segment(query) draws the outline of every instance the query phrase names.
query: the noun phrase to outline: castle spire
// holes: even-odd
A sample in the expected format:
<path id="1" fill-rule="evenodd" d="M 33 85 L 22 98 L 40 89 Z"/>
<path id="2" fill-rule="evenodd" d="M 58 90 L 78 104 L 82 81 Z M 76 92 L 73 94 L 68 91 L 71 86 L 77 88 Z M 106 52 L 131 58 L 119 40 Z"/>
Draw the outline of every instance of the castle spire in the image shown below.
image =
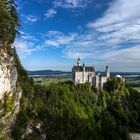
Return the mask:
<path id="1" fill-rule="evenodd" d="M 106 71 L 105 71 L 106 73 L 106 77 L 109 78 L 110 78 L 110 71 L 109 66 L 106 66 Z"/>
<path id="2" fill-rule="evenodd" d="M 77 66 L 80 66 L 80 58 L 78 56 L 77 62 Z"/>
<path id="3" fill-rule="evenodd" d="M 83 63 L 83 67 L 85 67 L 84 61 Z"/>

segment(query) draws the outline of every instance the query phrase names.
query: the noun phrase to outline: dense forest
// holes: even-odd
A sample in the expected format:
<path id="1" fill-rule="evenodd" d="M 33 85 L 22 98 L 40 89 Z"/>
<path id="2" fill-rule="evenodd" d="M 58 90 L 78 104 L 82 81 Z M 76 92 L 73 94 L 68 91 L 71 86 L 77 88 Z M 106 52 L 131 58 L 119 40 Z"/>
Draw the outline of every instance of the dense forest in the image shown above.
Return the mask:
<path id="1" fill-rule="evenodd" d="M 119 79 L 109 79 L 104 91 L 96 91 L 96 89 L 88 83 L 84 84 L 77 85 L 73 85 L 73 83 L 69 82 L 54 84 L 52 84 L 47 87 L 43 87 L 32 83 L 32 88 L 25 85 L 25 93 L 22 99 L 22 103 L 21 110 L 19 114 L 17 122 L 13 130 L 13 137 L 18 140 L 21 136 L 25 130 L 29 122 L 34 126 L 41 121 L 42 124 L 42 130 L 41 132 L 35 129 L 24 139 L 40 139 L 41 134 L 45 134 L 48 140 L 61 140 L 63 139 L 68 140 L 72 139 L 79 140 L 85 140 L 89 139 L 93 140 L 129 140 L 129 132 L 140 132 L 140 118 L 139 120 L 140 112 L 139 106 L 140 104 L 140 93 L 139 93 L 126 85 Z M 29 88 L 29 91 L 26 90 Z"/>
<path id="2" fill-rule="evenodd" d="M 116 78 L 109 79 L 105 86 L 103 91 L 99 91 L 94 88 L 94 84 L 92 87 L 89 83 L 84 84 L 74 85 L 70 81 L 56 84 L 51 84 L 48 86 L 35 85 L 33 79 L 29 78 L 27 73 L 22 66 L 16 53 L 15 48 L 11 48 L 16 36 L 19 25 L 19 21 L 18 16 L 16 12 L 16 6 L 13 0 L 2 0 L 0 3 L 0 49 L 6 49 L 10 55 L 14 56 L 15 62 L 18 73 L 18 83 L 22 90 L 22 97 L 20 101 L 20 110 L 15 124 L 10 135 L 14 140 L 18 140 L 22 139 L 29 140 L 38 140 L 42 139 L 53 140 L 130 140 L 129 133 L 132 132 L 140 132 L 140 93 L 130 87 L 120 79 Z M 8 98 L 4 98 L 3 106 L 5 107 L 6 112 L 13 104 Z"/>

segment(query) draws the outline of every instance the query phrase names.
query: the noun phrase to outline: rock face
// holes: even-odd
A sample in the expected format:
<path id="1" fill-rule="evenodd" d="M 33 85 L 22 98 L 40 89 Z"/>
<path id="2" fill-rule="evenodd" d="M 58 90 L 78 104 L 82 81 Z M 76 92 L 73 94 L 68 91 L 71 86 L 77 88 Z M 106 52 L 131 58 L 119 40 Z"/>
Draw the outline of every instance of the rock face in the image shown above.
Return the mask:
<path id="1" fill-rule="evenodd" d="M 3 126 L 1 127 L 0 128 L 0 139 L 4 139 L 6 136 L 6 139 L 9 139 L 9 136 L 13 125 L 15 124 L 18 112 L 19 112 L 20 106 L 20 99 L 22 95 L 22 91 L 19 84 L 17 83 L 18 75 L 18 74 L 15 62 L 14 56 L 10 55 L 7 49 L 4 49 L 0 48 L 0 126 Z"/>
<path id="2" fill-rule="evenodd" d="M 42 140 L 46 140 L 46 134 L 44 130 L 43 129 L 43 122 L 33 123 L 35 122 L 29 121 L 27 125 L 27 127 L 25 133 L 22 135 L 21 139 L 27 139 L 25 138 L 29 136 L 28 135 L 35 133 L 36 134 L 41 138 L 38 139 Z"/>
<path id="3" fill-rule="evenodd" d="M 140 140 L 140 133 L 130 133 L 130 136 L 132 140 Z"/>
<path id="4" fill-rule="evenodd" d="M 16 87 L 17 77 L 18 73 L 17 75 L 17 70 L 15 66 L 14 58 L 9 55 L 8 54 L 6 50 L 5 49 L 1 49 L 0 52 L 0 99 L 2 99 L 2 98 L 5 93 L 9 93 L 12 89 L 13 90 L 14 87 Z"/>

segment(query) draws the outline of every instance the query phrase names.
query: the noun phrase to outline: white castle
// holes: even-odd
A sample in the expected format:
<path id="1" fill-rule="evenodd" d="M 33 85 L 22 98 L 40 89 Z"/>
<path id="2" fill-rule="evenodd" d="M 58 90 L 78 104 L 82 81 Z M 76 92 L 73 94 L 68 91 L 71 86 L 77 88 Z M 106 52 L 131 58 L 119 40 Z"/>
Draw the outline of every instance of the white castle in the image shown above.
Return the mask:
<path id="1" fill-rule="evenodd" d="M 77 84 L 84 83 L 88 82 L 94 85 L 95 85 L 96 88 L 102 90 L 104 86 L 104 85 L 107 81 L 108 78 L 110 78 L 110 73 L 109 66 L 106 66 L 105 75 L 106 76 L 103 76 L 99 73 L 97 76 L 94 68 L 95 67 L 89 67 L 85 66 L 84 62 L 82 66 L 80 64 L 80 58 L 78 58 L 77 63 L 77 65 L 75 66 L 73 66 L 72 71 L 72 78 L 75 85 Z"/>

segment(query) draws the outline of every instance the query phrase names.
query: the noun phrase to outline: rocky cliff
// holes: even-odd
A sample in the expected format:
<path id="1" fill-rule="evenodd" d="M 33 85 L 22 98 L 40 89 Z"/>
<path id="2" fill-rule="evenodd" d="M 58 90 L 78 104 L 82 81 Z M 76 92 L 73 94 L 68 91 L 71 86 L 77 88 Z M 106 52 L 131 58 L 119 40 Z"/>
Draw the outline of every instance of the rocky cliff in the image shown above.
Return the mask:
<path id="1" fill-rule="evenodd" d="M 0 139 L 7 137 L 10 133 L 11 129 L 14 124 L 16 120 L 17 115 L 19 111 L 20 105 L 20 100 L 22 93 L 22 91 L 17 81 L 18 77 L 18 73 L 17 70 L 14 56 L 8 49 L 4 48 L 0 48 L 0 127 Z M 11 47 L 10 50 L 11 51 L 12 51 Z"/>

